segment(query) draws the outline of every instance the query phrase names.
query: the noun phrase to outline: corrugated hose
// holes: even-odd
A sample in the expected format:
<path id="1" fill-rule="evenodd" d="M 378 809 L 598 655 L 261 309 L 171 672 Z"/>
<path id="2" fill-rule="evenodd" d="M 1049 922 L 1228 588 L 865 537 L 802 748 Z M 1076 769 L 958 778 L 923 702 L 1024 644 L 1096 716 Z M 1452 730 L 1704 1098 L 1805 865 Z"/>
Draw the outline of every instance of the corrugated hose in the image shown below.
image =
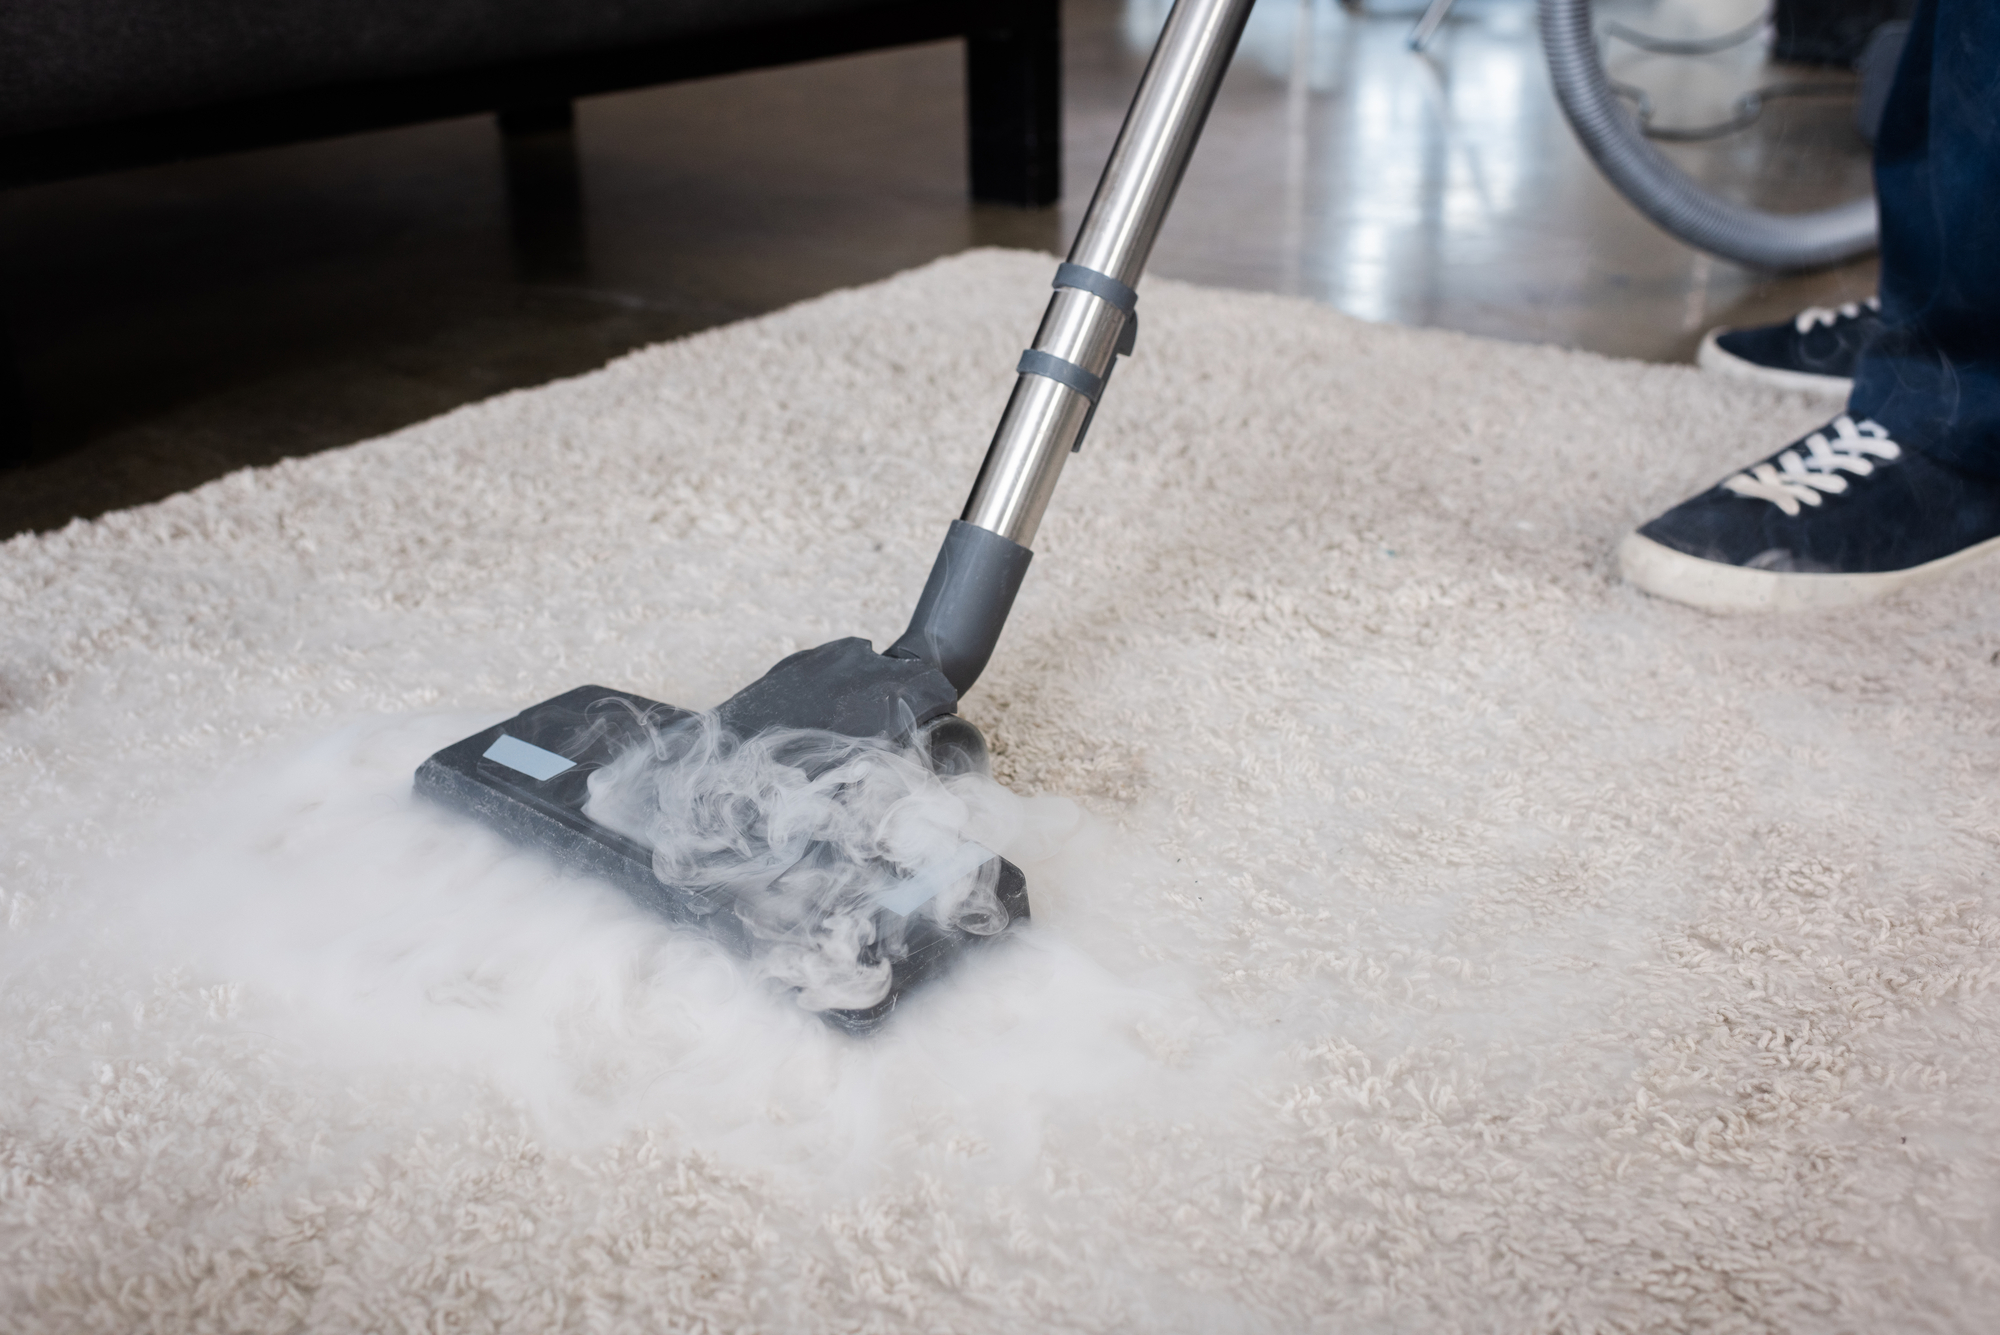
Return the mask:
<path id="1" fill-rule="evenodd" d="M 1606 75 L 1593 28 L 1591 0 L 1538 0 L 1538 22 L 1558 99 L 1574 132 L 1602 173 L 1625 198 L 1666 231 L 1696 248 L 1751 266 L 1777 270 L 1811 269 L 1844 262 L 1871 251 L 1877 243 L 1877 210 L 1872 196 L 1824 209 L 1798 214 L 1779 214 L 1719 199 L 1700 186 L 1650 142 Z"/>

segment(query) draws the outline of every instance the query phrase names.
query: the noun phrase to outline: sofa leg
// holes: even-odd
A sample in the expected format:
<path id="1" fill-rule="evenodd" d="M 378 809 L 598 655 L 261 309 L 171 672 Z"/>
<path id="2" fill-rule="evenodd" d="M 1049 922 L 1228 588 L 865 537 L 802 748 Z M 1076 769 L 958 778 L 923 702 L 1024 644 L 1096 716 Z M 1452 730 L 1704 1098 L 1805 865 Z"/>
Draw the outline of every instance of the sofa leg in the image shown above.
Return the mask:
<path id="1" fill-rule="evenodd" d="M 12 343 L 5 328 L 0 326 L 0 470 L 27 465 L 36 461 L 28 400 Z"/>
<path id="2" fill-rule="evenodd" d="M 502 108 L 497 117 L 501 138 L 509 221 L 517 275 L 526 282 L 580 280 L 587 270 L 582 180 L 575 139 L 573 103 L 563 100 Z"/>
<path id="3" fill-rule="evenodd" d="M 984 6 L 966 38 L 966 74 L 971 192 L 974 201 L 1037 207 L 1053 203 L 1061 197 L 1061 0 L 995 0 Z"/>

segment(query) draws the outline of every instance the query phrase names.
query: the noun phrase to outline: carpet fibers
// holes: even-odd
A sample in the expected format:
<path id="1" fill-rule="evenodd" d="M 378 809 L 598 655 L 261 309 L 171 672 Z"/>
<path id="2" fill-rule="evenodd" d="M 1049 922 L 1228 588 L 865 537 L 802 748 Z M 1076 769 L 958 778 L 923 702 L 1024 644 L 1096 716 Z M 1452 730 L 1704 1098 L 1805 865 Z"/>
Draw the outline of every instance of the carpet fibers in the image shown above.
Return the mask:
<path id="1" fill-rule="evenodd" d="M 707 707 L 789 651 L 846 634 L 893 638 L 969 480 L 1047 290 L 1048 257 L 981 251 L 468 408 L 393 435 L 0 547 L 0 1326 L 11 1331 L 1977 1331 L 2000 1309 L 2000 616 L 1979 570 L 1862 613 L 1729 621 L 1651 600 L 1618 583 L 1609 554 L 1629 526 L 1821 419 L 1817 405 L 1665 367 L 1362 324 L 1308 303 L 1148 282 L 1144 337 L 1057 494 L 1013 626 L 965 711 L 988 732 L 1036 922 L 860 1042 L 757 989 L 725 954 L 410 800 L 408 775 L 430 749 L 584 681 Z"/>

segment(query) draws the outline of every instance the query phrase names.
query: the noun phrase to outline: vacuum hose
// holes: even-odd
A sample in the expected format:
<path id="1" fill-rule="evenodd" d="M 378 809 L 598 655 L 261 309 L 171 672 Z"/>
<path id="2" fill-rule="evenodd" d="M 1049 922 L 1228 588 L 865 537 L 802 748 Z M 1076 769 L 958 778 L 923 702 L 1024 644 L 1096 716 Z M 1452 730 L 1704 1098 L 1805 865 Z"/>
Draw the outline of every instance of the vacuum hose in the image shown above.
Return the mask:
<path id="1" fill-rule="evenodd" d="M 1877 240 L 1877 211 L 1872 197 L 1813 212 L 1791 215 L 1775 214 L 1714 198 L 1644 137 L 1635 118 L 1612 89 L 1604 71 L 1591 20 L 1591 0 L 1538 0 L 1538 23 L 1558 98 L 1573 130 L 1594 162 L 1616 189 L 1664 230 L 1697 248 L 1751 266 L 1780 270 L 1808 269 L 1843 262 L 1873 250 Z"/>

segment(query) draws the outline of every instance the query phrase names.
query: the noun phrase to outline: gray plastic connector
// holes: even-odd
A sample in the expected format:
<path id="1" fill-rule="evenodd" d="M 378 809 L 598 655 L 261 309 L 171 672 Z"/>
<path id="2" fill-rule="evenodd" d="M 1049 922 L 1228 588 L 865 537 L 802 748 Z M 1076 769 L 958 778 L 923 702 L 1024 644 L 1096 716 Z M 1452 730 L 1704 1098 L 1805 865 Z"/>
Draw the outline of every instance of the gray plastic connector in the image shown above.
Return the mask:
<path id="1" fill-rule="evenodd" d="M 973 686 L 989 660 L 1034 553 L 1000 534 L 954 519 L 930 573 L 909 627 L 886 652 L 891 657 L 924 659 L 939 669 L 961 696 Z"/>

